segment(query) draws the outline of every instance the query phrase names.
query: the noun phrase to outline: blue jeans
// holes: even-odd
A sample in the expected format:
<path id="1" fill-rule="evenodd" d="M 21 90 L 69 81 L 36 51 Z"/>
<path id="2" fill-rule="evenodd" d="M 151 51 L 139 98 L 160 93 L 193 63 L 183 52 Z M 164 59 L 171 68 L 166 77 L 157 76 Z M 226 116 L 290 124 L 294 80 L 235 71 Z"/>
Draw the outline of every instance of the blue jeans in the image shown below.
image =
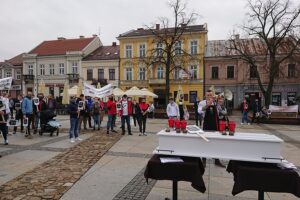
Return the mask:
<path id="1" fill-rule="evenodd" d="M 100 129 L 100 115 L 99 114 L 97 115 L 93 115 L 94 127 L 93 126 L 94 130 L 96 128 L 96 124 L 98 124 L 98 129 Z"/>
<path id="2" fill-rule="evenodd" d="M 124 135 L 125 131 L 125 122 L 126 122 L 128 130 L 128 134 L 131 134 L 130 118 L 130 116 L 122 116 L 121 119 L 122 132 Z"/>
<path id="3" fill-rule="evenodd" d="M 35 121 L 34 119 L 35 124 L 34 126 L 36 131 L 38 128 L 38 127 L 40 120 L 40 112 L 37 112 L 35 116 Z"/>
<path id="4" fill-rule="evenodd" d="M 74 135 L 76 139 L 78 136 L 78 131 L 79 119 L 77 118 L 70 118 L 70 127 L 69 136 L 70 138 L 74 138 Z"/>
<path id="5" fill-rule="evenodd" d="M 110 129 L 113 130 L 115 121 L 115 115 L 108 115 L 107 128 L 108 131 Z"/>
<path id="6" fill-rule="evenodd" d="M 243 112 L 242 115 L 242 123 L 244 123 L 244 119 L 246 119 L 246 122 L 249 123 L 248 116 L 248 112 Z"/>

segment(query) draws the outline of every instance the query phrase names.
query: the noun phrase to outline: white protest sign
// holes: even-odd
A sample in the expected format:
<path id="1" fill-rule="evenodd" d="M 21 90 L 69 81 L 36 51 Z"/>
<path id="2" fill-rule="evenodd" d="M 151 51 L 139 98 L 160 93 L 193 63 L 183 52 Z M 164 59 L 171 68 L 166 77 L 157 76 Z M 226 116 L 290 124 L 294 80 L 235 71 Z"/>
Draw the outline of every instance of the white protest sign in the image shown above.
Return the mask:
<path id="1" fill-rule="evenodd" d="M 0 90 L 10 90 L 12 82 L 12 77 L 8 77 L 6 78 L 0 79 Z"/>

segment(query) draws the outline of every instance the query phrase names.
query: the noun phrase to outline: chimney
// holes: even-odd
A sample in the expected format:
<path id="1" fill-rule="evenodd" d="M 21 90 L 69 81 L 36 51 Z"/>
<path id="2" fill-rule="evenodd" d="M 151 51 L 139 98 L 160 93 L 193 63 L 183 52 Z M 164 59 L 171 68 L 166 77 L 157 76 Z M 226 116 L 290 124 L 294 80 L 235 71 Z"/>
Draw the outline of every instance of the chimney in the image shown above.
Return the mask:
<path id="1" fill-rule="evenodd" d="M 116 42 L 112 42 L 112 46 L 116 46 Z"/>
<path id="2" fill-rule="evenodd" d="M 156 24 L 156 30 L 160 30 L 160 24 Z"/>
<path id="3" fill-rule="evenodd" d="M 66 40 L 66 38 L 62 37 L 58 37 L 57 40 Z"/>
<path id="4" fill-rule="evenodd" d="M 80 35 L 79 37 L 80 39 L 85 38 L 84 36 Z"/>

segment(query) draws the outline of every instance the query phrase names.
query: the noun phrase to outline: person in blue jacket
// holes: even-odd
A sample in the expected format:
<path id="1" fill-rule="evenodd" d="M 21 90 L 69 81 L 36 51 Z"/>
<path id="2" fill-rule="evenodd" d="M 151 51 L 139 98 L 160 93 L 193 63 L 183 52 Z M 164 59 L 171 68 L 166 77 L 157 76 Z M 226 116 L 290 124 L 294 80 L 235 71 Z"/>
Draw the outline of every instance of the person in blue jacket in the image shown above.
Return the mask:
<path id="1" fill-rule="evenodd" d="M 80 115 L 78 108 L 78 104 L 76 102 L 76 97 L 71 97 L 70 104 L 68 106 L 67 110 L 70 116 L 70 127 L 69 134 L 70 142 L 73 143 L 75 142 L 75 140 L 81 141 L 81 138 L 80 140 L 78 132 L 79 120 L 79 113 Z"/>
<path id="2" fill-rule="evenodd" d="M 33 119 L 33 109 L 32 92 L 30 91 L 28 91 L 27 96 L 23 99 L 22 106 L 22 111 L 24 119 L 23 122 L 25 125 L 24 120 L 28 120 L 25 136 L 26 137 L 30 139 L 32 138 L 30 131 L 30 127 L 32 123 Z"/>

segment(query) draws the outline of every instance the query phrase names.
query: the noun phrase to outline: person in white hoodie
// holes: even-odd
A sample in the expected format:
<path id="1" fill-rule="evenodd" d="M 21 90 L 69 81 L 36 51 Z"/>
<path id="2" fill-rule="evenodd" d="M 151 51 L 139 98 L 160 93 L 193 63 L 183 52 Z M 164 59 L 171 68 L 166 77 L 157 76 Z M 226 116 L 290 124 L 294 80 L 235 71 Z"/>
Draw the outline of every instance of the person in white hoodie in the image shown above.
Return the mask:
<path id="1" fill-rule="evenodd" d="M 169 100 L 169 104 L 167 106 L 167 114 L 168 118 L 172 118 L 177 119 L 179 118 L 179 109 L 177 104 L 175 103 L 173 98 L 170 98 Z"/>

